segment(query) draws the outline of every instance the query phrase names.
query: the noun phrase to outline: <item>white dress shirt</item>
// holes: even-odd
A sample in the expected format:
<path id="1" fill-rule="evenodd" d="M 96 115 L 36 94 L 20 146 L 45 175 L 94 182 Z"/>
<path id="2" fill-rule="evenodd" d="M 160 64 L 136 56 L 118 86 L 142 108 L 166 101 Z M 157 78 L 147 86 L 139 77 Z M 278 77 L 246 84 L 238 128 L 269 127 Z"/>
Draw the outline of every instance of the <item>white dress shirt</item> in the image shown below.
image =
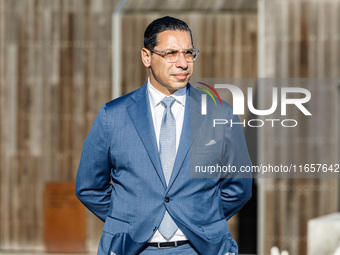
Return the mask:
<path id="1" fill-rule="evenodd" d="M 156 89 L 152 86 L 149 78 L 147 88 L 150 104 L 151 111 L 154 127 L 158 148 L 159 150 L 159 141 L 161 125 L 164 110 L 164 106 L 161 102 L 166 95 L 165 95 Z M 176 152 L 177 152 L 183 125 L 185 107 L 186 97 L 186 87 L 181 89 L 180 89 L 175 92 L 171 95 L 176 100 L 172 106 L 171 109 L 176 121 Z M 188 240 L 179 228 L 178 229 L 172 238 L 169 240 L 170 242 L 184 240 Z M 158 230 L 157 230 L 153 236 L 148 242 L 167 242 L 167 241 Z"/>

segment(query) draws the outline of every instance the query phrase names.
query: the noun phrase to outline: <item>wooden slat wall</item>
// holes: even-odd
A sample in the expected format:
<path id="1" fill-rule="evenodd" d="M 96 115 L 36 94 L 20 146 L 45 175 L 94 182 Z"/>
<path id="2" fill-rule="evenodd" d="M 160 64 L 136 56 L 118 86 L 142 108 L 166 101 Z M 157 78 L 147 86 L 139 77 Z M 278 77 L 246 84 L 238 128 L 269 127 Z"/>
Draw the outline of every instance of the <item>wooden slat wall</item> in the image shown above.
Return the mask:
<path id="1" fill-rule="evenodd" d="M 260 52 L 259 57 L 265 58 L 265 65 L 260 71 L 265 74 L 263 78 L 286 78 L 290 77 L 331 78 L 340 78 L 340 24 L 339 20 L 340 4 L 339 0 L 323 1 L 289 0 L 264 0 L 264 13 L 259 10 L 258 15 L 262 15 L 265 19 L 265 52 Z M 288 250 L 290 254 L 307 255 L 307 221 L 312 218 L 338 210 L 338 179 L 269 179 L 265 181 L 265 195 L 266 199 L 265 218 L 265 254 L 269 253 L 271 246 L 277 246 L 282 250 Z M 338 101 L 337 97 L 339 84 L 320 82 L 315 83 L 311 82 L 307 87 L 312 93 L 312 101 L 307 105 L 314 117 L 304 118 L 296 111 L 292 117 L 298 120 L 299 128 L 290 129 L 278 128 L 270 128 L 266 130 L 265 145 L 265 162 L 274 165 L 286 164 L 321 163 L 339 163 L 338 154 L 339 150 L 338 145 L 339 133 L 337 123 L 339 113 L 337 109 Z M 270 99 L 271 87 L 268 87 L 268 98 Z M 282 119 L 281 115 L 274 116 Z"/>
<path id="2" fill-rule="evenodd" d="M 43 197 L 44 183 L 52 181 L 74 181 L 84 139 L 100 106 L 110 99 L 111 83 L 111 15 L 116 1 L 108 0 L 85 1 L 81 0 L 62 1 L 29 0 L 22 1 L 0 0 L 0 29 L 1 39 L 0 75 L 1 79 L 0 114 L 1 153 L 0 158 L 0 203 L 0 250 L 43 250 Z M 96 246 L 102 227 L 92 215 L 88 218 L 88 247 Z"/>
<path id="3" fill-rule="evenodd" d="M 45 182 L 74 180 L 84 139 L 100 106 L 109 99 L 111 84 L 111 13 L 117 1 L 105 0 L 88 1 L 78 0 L 16 0 L 0 0 L 0 182 L 0 249 L 41 250 L 43 245 L 43 213 L 42 196 Z M 195 77 L 255 77 L 257 72 L 256 51 L 257 30 L 255 1 L 211 1 L 181 1 L 176 4 L 168 1 L 138 1 L 139 5 L 134 1 L 129 0 L 125 10 L 129 13 L 123 16 L 123 92 L 127 93 L 145 82 L 147 75 L 139 56 L 145 26 L 154 18 L 167 14 L 187 20 L 193 31 L 195 44 L 203 52 L 196 63 Z M 295 0 L 264 0 L 266 7 L 266 60 L 265 77 L 339 77 L 340 67 L 339 35 L 340 31 L 339 0 L 317 1 Z M 266 253 L 273 244 L 288 250 L 292 254 L 306 254 L 306 223 L 308 219 L 337 209 L 336 184 L 334 180 L 292 180 L 267 180 L 266 189 L 267 206 L 266 211 Z M 318 94 L 312 112 L 320 115 L 316 123 L 314 118 L 292 133 L 295 141 L 284 141 L 288 134 L 278 130 L 268 131 L 266 156 L 273 164 L 300 160 L 301 150 L 308 148 L 306 161 L 324 159 L 337 161 L 337 134 L 335 119 L 336 90 L 334 85 L 328 89 L 310 88 L 313 96 Z M 102 226 L 94 217 L 88 216 L 88 249 L 96 248 Z M 213 14 L 204 14 L 196 12 L 203 9 L 220 11 Z M 145 13 L 156 8 L 161 2 L 163 10 L 159 12 Z M 312 139 L 316 132 L 323 138 L 319 142 Z M 178 13 L 180 4 L 185 12 Z M 170 8 L 177 13 L 165 12 Z M 328 123 L 326 128 L 321 123 Z M 142 9 L 144 14 L 138 13 Z"/>
<path id="4" fill-rule="evenodd" d="M 257 10 L 257 1 L 251 0 L 208 0 L 160 0 L 126 0 L 125 5 L 123 9 L 125 13 L 132 12 L 136 13 L 157 12 L 162 12 L 163 14 L 167 14 L 172 13 L 172 15 L 184 13 L 201 11 L 206 12 L 253 12 Z"/>
<path id="5" fill-rule="evenodd" d="M 111 88 L 111 14 L 117 1 L 105 0 L 88 1 L 78 0 L 62 0 L 58 1 L 34 0 L 16 1 L 0 0 L 0 40 L 1 44 L 0 69 L 0 136 L 1 140 L 0 153 L 0 250 L 43 250 L 43 192 L 45 183 L 52 181 L 74 181 L 84 139 L 100 106 L 110 100 Z M 221 12 L 213 14 L 185 12 L 181 14 L 175 13 L 168 13 L 162 12 L 141 13 L 131 12 L 123 16 L 123 52 L 122 69 L 124 94 L 141 86 L 147 80 L 147 73 L 139 58 L 145 26 L 153 19 L 167 14 L 183 18 L 192 28 L 196 45 L 202 52 L 196 65 L 195 77 L 255 77 L 257 72 L 256 61 L 256 13 L 248 11 L 243 14 Z M 101 232 L 102 224 L 89 214 L 87 222 L 88 234 L 88 250 L 96 249 Z M 231 224 L 236 228 L 237 219 Z M 187 1 L 188 11 L 191 1 Z M 224 8 L 232 8 L 231 0 L 229 6 Z M 248 2 L 249 8 L 255 8 Z M 225 2 L 219 1 L 222 7 Z"/>

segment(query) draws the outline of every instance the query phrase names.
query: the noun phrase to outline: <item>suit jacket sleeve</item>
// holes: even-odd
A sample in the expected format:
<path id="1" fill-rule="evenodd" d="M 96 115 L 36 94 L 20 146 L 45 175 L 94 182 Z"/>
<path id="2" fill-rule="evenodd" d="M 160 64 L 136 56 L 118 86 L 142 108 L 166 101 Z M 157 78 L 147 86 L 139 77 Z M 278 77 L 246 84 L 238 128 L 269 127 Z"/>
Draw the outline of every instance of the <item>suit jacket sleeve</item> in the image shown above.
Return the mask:
<path id="1" fill-rule="evenodd" d="M 243 173 L 239 172 L 242 166 L 251 166 L 252 164 L 248 152 L 241 124 L 236 124 L 226 128 L 225 139 L 225 148 L 223 161 L 223 165 L 235 167 L 238 172 L 229 174 L 222 179 L 220 183 L 221 197 L 223 206 L 224 214 L 227 220 L 240 210 L 249 199 L 250 199 L 252 190 L 252 173 Z M 240 123 L 239 119 L 235 114 L 233 117 L 233 123 Z"/>
<path id="2" fill-rule="evenodd" d="M 112 188 L 110 175 L 112 166 L 110 162 L 110 151 L 106 112 L 105 104 L 99 111 L 91 129 L 84 142 L 81 158 L 76 179 L 76 194 L 80 201 L 93 213 L 99 218 L 104 221 L 108 212 L 111 200 L 111 194 Z"/>

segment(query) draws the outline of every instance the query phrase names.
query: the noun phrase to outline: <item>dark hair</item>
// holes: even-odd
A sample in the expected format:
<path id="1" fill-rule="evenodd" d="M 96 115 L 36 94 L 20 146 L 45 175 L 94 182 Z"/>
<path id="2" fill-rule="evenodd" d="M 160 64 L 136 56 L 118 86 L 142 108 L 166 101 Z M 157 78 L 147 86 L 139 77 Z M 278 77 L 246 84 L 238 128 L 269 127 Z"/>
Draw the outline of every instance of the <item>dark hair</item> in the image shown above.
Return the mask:
<path id="1" fill-rule="evenodd" d="M 173 30 L 188 31 L 190 34 L 191 40 L 193 45 L 192 33 L 188 25 L 183 21 L 179 19 L 168 16 L 164 16 L 166 17 L 159 18 L 151 22 L 146 29 L 144 35 L 144 47 L 150 50 L 154 49 L 154 48 L 158 43 L 158 34 L 164 31 L 169 30 Z"/>

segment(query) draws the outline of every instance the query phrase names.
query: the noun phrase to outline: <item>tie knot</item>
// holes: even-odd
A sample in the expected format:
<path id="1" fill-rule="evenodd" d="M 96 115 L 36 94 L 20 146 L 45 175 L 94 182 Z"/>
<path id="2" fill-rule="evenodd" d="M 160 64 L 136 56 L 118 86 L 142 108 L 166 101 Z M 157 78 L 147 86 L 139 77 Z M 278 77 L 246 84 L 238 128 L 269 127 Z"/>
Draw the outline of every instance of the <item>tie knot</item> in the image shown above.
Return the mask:
<path id="1" fill-rule="evenodd" d="M 175 101 L 175 98 L 174 98 L 170 96 L 171 97 L 164 97 L 162 101 L 161 102 L 164 106 L 166 108 L 170 107 L 170 109 Z"/>

